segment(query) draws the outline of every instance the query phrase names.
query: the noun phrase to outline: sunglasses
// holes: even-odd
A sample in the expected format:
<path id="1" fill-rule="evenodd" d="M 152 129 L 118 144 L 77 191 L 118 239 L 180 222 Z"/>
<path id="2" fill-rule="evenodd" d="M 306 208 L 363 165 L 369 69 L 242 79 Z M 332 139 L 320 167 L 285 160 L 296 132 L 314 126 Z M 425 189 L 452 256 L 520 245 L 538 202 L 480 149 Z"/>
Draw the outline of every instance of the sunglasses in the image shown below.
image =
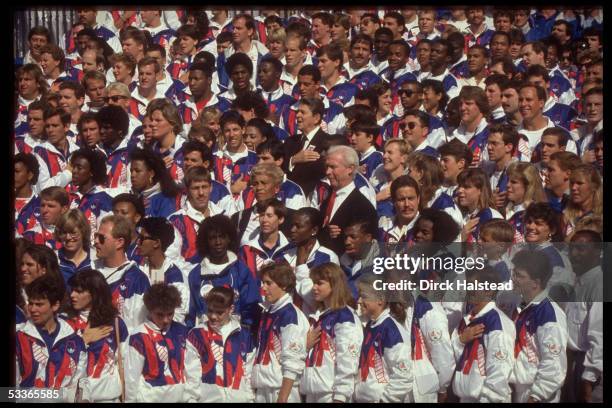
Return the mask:
<path id="1" fill-rule="evenodd" d="M 141 243 L 147 240 L 151 240 L 153 241 L 157 240 L 153 238 L 148 236 L 138 235 L 136 241 L 139 243 Z"/>
<path id="2" fill-rule="evenodd" d="M 408 129 L 412 130 L 417 126 L 417 122 L 410 122 L 406 124 L 407 123 L 402 122 L 399 126 L 402 131 L 406 129 L 407 126 L 408 128 Z"/>
<path id="3" fill-rule="evenodd" d="M 405 95 L 407 97 L 412 97 L 416 92 L 412 90 L 407 90 L 402 89 L 398 90 L 398 95 L 401 96 Z"/>
<path id="4" fill-rule="evenodd" d="M 120 95 L 114 95 L 116 96 L 104 97 L 104 101 L 106 102 L 110 102 L 108 101 L 111 100 L 114 102 L 117 102 L 122 99 L 128 99 L 128 97 Z"/>
<path id="5" fill-rule="evenodd" d="M 102 244 L 104 244 L 106 239 L 106 236 L 102 234 L 98 233 L 94 234 L 94 239 L 96 239 Z"/>

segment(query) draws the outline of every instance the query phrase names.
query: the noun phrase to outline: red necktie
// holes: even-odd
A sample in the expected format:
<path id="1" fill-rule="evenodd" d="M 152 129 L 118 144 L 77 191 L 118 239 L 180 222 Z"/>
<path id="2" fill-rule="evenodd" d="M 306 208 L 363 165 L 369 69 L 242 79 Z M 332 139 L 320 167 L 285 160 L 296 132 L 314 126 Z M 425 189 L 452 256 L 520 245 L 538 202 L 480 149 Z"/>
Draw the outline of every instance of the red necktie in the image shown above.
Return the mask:
<path id="1" fill-rule="evenodd" d="M 330 196 L 326 210 L 323 226 L 324 227 L 328 225 L 330 221 L 333 207 L 335 202 L 336 196 L 336 192 L 332 190 L 331 196 Z"/>

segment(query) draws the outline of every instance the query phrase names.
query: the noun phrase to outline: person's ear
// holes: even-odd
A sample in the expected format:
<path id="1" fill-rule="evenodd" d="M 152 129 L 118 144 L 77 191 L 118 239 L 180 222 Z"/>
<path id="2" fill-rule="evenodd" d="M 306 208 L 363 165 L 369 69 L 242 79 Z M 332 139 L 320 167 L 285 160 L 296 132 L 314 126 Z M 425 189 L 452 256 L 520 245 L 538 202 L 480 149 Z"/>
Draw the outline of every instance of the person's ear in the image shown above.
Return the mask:
<path id="1" fill-rule="evenodd" d="M 55 315 L 59 310 L 61 305 L 60 301 L 58 301 L 54 303 L 56 304 L 51 305 L 51 309 Z"/>
<path id="2" fill-rule="evenodd" d="M 126 247 L 125 239 L 123 238 L 116 238 L 115 241 L 115 249 L 118 250 L 119 250 L 120 247 L 125 249 Z"/>

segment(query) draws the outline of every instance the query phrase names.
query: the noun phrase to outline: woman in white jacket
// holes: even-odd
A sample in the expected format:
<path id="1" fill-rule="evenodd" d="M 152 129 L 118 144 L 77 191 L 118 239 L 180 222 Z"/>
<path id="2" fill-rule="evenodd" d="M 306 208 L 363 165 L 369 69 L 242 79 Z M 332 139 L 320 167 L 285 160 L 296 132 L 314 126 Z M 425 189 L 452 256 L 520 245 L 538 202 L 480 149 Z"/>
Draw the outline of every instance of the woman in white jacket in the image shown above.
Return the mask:
<path id="1" fill-rule="evenodd" d="M 312 282 L 312 296 L 316 304 L 317 311 L 310 316 L 311 328 L 308 333 L 306 366 L 300 387 L 300 392 L 306 396 L 306 402 L 326 403 L 333 402 L 350 402 L 354 389 L 359 359 L 359 352 L 363 338 L 363 329 L 360 321 L 354 309 L 354 300 L 343 271 L 336 263 L 324 263 L 310 270 L 310 278 Z"/>
<path id="2" fill-rule="evenodd" d="M 410 336 L 405 327 L 406 314 L 405 305 L 399 302 L 389 301 L 384 292 L 373 289 L 372 282 L 361 281 L 359 285 L 359 302 L 363 315 L 369 319 L 365 329 L 359 363 L 359 372 L 355 390 L 354 398 L 356 402 L 407 402 L 412 400 L 413 378 L 410 342 Z"/>
<path id="3" fill-rule="evenodd" d="M 453 332 L 451 338 L 456 364 L 453 382 L 453 391 L 461 402 L 485 402 L 494 403 L 511 402 L 511 389 L 509 383 L 515 360 L 514 355 L 514 344 L 516 336 L 516 331 L 513 323 L 495 304 L 495 290 L 488 290 L 472 291 L 468 290 L 466 297 L 466 313 L 458 328 Z M 468 284 L 479 282 L 499 283 L 498 273 L 489 266 L 484 268 L 472 270 L 466 278 Z"/>
<path id="4" fill-rule="evenodd" d="M 181 302 L 180 293 L 176 287 L 165 283 L 155 283 L 144 295 L 144 303 L 149 316 L 144 323 L 136 327 L 130 335 L 127 348 L 125 370 L 126 402 L 186 402 L 186 382 L 184 368 L 185 346 L 188 329 L 183 325 L 173 320 L 176 308 L 180 306 Z"/>
<path id="5" fill-rule="evenodd" d="M 250 383 L 250 371 L 254 354 L 252 338 L 249 330 L 241 328 L 239 320 L 233 315 L 234 309 L 234 290 L 226 287 L 215 287 L 210 290 L 205 299 L 207 306 L 207 321 L 192 329 L 187 337 L 185 364 L 185 371 L 187 382 L 188 402 L 253 402 L 254 398 Z"/>
<path id="6" fill-rule="evenodd" d="M 123 360 L 126 351 L 128 334 L 127 327 L 112 304 L 110 288 L 101 273 L 95 270 L 85 269 L 70 278 L 68 283 L 71 288 L 70 299 L 71 303 L 64 316 L 67 322 L 83 339 L 86 345 L 87 361 L 86 379 L 80 380 L 79 385 L 82 399 L 92 402 L 118 402 L 122 394 L 122 385 L 120 377 L 119 355 Z"/>
<path id="7" fill-rule="evenodd" d="M 300 402 L 298 385 L 305 366 L 306 350 L 306 338 L 309 327 L 307 317 L 292 303 L 292 293 L 295 288 L 296 279 L 292 268 L 286 264 L 268 264 L 259 271 L 262 283 L 262 291 L 265 297 L 266 308 L 261 318 L 258 332 L 256 355 L 252 371 L 251 382 L 252 386 L 255 390 L 255 402 Z"/>

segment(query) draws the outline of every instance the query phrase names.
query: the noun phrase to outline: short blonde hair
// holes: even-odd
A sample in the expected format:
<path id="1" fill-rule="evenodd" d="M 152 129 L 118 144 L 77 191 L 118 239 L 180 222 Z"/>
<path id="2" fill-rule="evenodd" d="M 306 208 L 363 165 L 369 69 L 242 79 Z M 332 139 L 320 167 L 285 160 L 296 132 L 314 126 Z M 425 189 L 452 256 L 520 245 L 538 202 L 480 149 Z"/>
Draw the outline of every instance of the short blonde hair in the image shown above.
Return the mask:
<path id="1" fill-rule="evenodd" d="M 202 111 L 198 119 L 202 124 L 202 125 L 206 126 L 209 121 L 213 120 L 220 121 L 220 119 L 222 115 L 222 113 L 218 108 L 214 107 L 207 107 L 202 110 Z"/>
<path id="2" fill-rule="evenodd" d="M 389 145 L 393 144 L 397 144 L 402 155 L 407 156 L 412 152 L 412 148 L 404 139 L 394 138 L 393 139 L 387 140 L 384 145 L 383 148 L 383 152 Z"/>
<path id="3" fill-rule="evenodd" d="M 276 186 L 280 186 L 283 180 L 284 173 L 281 168 L 276 165 L 272 163 L 259 163 L 254 166 L 251 170 L 251 180 L 258 176 L 267 176 L 271 178 L 273 182 Z"/>
<path id="4" fill-rule="evenodd" d="M 119 82 L 114 82 L 110 84 L 109 84 L 106 89 L 107 93 L 112 91 L 116 91 L 120 93 L 122 95 L 127 97 L 131 97 L 131 94 L 127 85 L 123 83 Z"/>
<path id="5" fill-rule="evenodd" d="M 59 235 L 76 230 L 80 232 L 82 236 L 83 248 L 88 248 L 90 244 L 91 232 L 91 228 L 88 221 L 80 210 L 74 208 L 61 215 L 55 229 L 55 234 L 59 239 Z"/>
<path id="6" fill-rule="evenodd" d="M 287 35 L 284 28 L 280 27 L 273 30 L 267 35 L 267 42 L 277 41 L 278 42 L 284 43 L 287 37 Z"/>

